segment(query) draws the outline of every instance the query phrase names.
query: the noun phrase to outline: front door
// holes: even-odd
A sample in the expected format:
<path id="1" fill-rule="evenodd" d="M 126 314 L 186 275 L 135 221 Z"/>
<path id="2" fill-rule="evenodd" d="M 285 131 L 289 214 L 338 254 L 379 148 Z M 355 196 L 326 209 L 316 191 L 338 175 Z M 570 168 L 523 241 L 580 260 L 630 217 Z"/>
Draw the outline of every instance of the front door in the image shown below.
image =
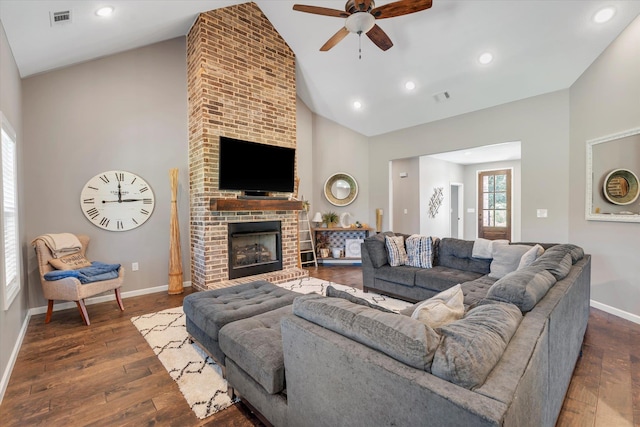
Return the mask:
<path id="1" fill-rule="evenodd" d="M 491 240 L 502 239 L 511 240 L 511 169 L 486 171 L 479 173 L 478 204 L 478 237 Z"/>

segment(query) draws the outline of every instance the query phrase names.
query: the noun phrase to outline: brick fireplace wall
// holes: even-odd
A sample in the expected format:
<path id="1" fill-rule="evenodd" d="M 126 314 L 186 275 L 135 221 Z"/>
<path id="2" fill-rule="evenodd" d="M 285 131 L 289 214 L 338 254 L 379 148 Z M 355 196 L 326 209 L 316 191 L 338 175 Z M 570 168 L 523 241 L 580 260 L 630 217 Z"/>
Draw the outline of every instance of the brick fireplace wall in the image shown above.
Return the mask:
<path id="1" fill-rule="evenodd" d="M 187 70 L 189 105 L 190 224 L 192 285 L 201 290 L 228 286 L 232 284 L 264 278 L 276 283 L 307 275 L 306 271 L 297 268 L 297 211 L 263 211 L 219 212 L 208 209 L 211 198 L 236 198 L 240 192 L 219 191 L 218 186 L 218 149 L 221 136 L 292 148 L 296 148 L 296 100 L 295 55 L 255 3 L 245 3 L 200 14 L 187 36 Z M 228 281 L 227 228 L 228 222 L 265 221 L 282 220 L 283 271 Z"/>

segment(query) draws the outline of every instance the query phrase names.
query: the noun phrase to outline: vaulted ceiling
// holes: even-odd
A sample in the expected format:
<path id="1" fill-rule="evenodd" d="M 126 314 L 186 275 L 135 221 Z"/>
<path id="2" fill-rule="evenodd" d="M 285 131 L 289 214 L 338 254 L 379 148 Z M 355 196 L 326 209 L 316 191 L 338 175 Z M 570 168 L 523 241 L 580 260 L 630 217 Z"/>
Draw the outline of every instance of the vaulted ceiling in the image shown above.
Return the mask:
<path id="1" fill-rule="evenodd" d="M 318 49 L 344 25 L 344 19 L 298 12 L 291 9 L 295 3 L 345 10 L 343 0 L 255 0 L 297 56 L 297 93 L 312 111 L 367 136 L 372 136 L 570 87 L 585 70 L 640 12 L 640 1 L 574 0 L 434 0 L 430 9 L 417 13 L 376 21 L 395 45 L 384 53 L 367 38 L 351 34 L 327 53 Z M 200 12 L 242 3 L 230 0 L 170 0 L 156 1 L 134 0 L 50 0 L 1 0 L 0 16 L 21 75 L 25 77 L 176 37 L 185 35 Z M 594 23 L 593 16 L 606 5 L 615 9 L 612 19 L 604 23 Z M 71 22 L 52 25 L 50 13 L 70 10 Z M 97 17 L 96 10 L 104 5 L 114 6 L 114 13 L 108 18 Z M 477 60 L 485 51 L 493 54 L 493 61 L 485 66 Z M 404 84 L 413 81 L 416 89 L 408 90 Z M 360 110 L 353 107 L 355 100 L 361 103 Z M 358 58 L 359 42 L 362 48 L 362 59 Z M 378 0 L 377 7 L 391 2 Z"/>

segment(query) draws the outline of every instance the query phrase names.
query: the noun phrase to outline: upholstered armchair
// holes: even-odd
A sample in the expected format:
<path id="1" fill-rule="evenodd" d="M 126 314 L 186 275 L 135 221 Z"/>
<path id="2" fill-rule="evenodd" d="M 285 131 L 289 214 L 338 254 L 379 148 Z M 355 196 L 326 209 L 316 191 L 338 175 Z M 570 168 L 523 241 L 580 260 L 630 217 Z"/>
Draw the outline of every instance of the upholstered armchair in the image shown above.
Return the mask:
<path id="1" fill-rule="evenodd" d="M 54 300 L 75 301 L 83 320 L 86 325 L 91 325 L 84 300 L 88 298 L 107 291 L 114 290 L 117 302 L 119 306 L 120 310 L 124 310 L 120 292 L 124 277 L 124 268 L 120 267 L 117 278 L 89 283 L 82 284 L 76 277 L 68 277 L 58 280 L 49 281 L 44 279 L 45 274 L 54 270 L 49 261 L 54 258 L 52 252 L 42 239 L 36 239 L 33 243 L 38 259 L 40 279 L 42 285 L 44 297 L 48 300 L 48 307 L 45 320 L 45 323 L 49 323 L 52 315 Z M 84 256 L 90 239 L 87 235 L 76 235 L 82 246 L 80 253 Z"/>

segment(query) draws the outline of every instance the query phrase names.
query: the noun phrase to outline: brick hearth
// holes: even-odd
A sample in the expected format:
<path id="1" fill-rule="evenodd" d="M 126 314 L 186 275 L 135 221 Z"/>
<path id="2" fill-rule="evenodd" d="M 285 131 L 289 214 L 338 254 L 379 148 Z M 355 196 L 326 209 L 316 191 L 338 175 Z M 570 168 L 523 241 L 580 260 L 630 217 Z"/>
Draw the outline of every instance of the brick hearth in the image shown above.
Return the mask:
<path id="1" fill-rule="evenodd" d="M 211 198 L 236 198 L 240 192 L 219 191 L 218 186 L 218 149 L 221 136 L 292 148 L 296 148 L 296 91 L 294 54 L 255 3 L 246 3 L 203 13 L 198 17 L 187 37 L 187 70 L 189 103 L 190 226 L 192 284 L 198 289 L 213 289 L 260 279 L 278 283 L 306 276 L 307 272 L 297 267 L 297 211 L 211 211 L 209 207 Z M 282 220 L 283 270 L 234 280 L 228 280 L 227 237 L 227 224 L 231 222 L 267 221 Z"/>

